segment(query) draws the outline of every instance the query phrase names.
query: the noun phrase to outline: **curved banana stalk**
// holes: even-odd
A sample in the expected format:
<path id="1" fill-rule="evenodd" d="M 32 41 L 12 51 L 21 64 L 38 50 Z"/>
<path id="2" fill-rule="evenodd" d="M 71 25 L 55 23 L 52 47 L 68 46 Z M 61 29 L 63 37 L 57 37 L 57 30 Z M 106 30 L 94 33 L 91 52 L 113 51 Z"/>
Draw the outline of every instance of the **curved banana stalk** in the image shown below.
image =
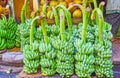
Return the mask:
<path id="1" fill-rule="evenodd" d="M 60 4 L 55 8 L 58 9 L 60 8 L 63 9 L 65 15 L 67 19 L 67 21 L 69 32 L 71 32 L 72 27 L 72 23 L 71 14 L 70 13 L 64 5 Z"/>
<path id="2" fill-rule="evenodd" d="M 85 8 L 86 5 L 83 6 L 79 4 L 74 4 L 67 9 L 70 10 L 74 7 L 77 7 L 82 11 L 83 15 L 83 21 L 82 34 L 82 39 L 85 43 L 86 41 L 86 30 L 88 23 L 88 18 L 90 10 L 90 8 L 85 9 L 87 8 Z"/>
<path id="3" fill-rule="evenodd" d="M 99 10 L 100 8 L 103 14 L 103 7 L 105 4 L 106 3 L 102 1 L 99 5 Z M 98 8 L 96 0 L 93 0 L 95 10 L 97 8 Z M 98 22 L 99 20 L 99 15 L 96 14 L 96 23 L 99 24 Z"/>
<path id="4" fill-rule="evenodd" d="M 58 27 L 59 23 L 59 20 L 57 12 L 55 8 L 53 6 L 52 8 L 55 19 L 56 24 Z"/>
<path id="5" fill-rule="evenodd" d="M 96 9 L 98 7 L 97 4 L 96 0 L 93 0 L 94 6 Z"/>
<path id="6" fill-rule="evenodd" d="M 88 21 L 89 17 L 88 19 L 90 10 L 88 7 L 88 10 L 87 8 L 85 12 L 83 12 L 83 21 L 82 34 L 82 39 L 86 44 L 86 29 L 88 25 Z"/>
<path id="7" fill-rule="evenodd" d="M 82 5 L 78 4 L 73 4 L 67 8 L 69 9 L 67 10 L 70 10 L 75 7 L 79 7 L 81 11 L 82 9 L 82 12 L 85 11 L 84 7 Z"/>
<path id="8" fill-rule="evenodd" d="M 83 7 L 86 8 L 88 0 L 83 0 Z"/>
<path id="9" fill-rule="evenodd" d="M 64 12 L 61 8 L 59 11 L 60 17 L 60 30 L 61 40 L 64 41 L 65 39 L 65 33 L 64 35 L 65 31 L 65 21 Z"/>
<path id="10" fill-rule="evenodd" d="M 21 11 L 21 22 L 24 23 L 25 21 L 24 14 L 25 16 L 25 11 L 28 5 L 29 0 L 25 0 L 24 4 Z M 27 15 L 28 15 L 28 14 L 27 13 Z"/>
<path id="11" fill-rule="evenodd" d="M 98 33 L 99 41 L 102 45 L 103 44 L 102 33 L 103 33 L 103 29 L 101 28 L 103 28 L 104 20 L 102 12 L 99 8 L 97 8 L 93 10 L 92 13 L 91 18 L 95 18 L 94 17 L 95 12 L 98 16 L 99 20 L 98 24 L 99 22 Z"/>
<path id="12" fill-rule="evenodd" d="M 44 38 L 44 40 L 46 43 L 50 42 L 48 40 L 48 38 L 46 30 L 45 25 L 47 25 L 47 21 L 46 18 L 43 18 L 41 21 L 42 30 Z M 46 0 L 45 5 L 44 3 L 42 14 L 45 15 L 46 15 L 47 4 L 48 4 L 47 0 Z"/>
<path id="13" fill-rule="evenodd" d="M 42 19 L 46 16 L 42 15 L 44 16 L 38 16 L 33 19 L 31 23 L 30 34 L 30 47 L 32 50 L 32 46 L 34 38 L 34 32 L 35 24 L 37 19 Z"/>
<path id="14" fill-rule="evenodd" d="M 29 0 L 28 1 L 26 4 L 26 10 L 25 8 L 26 12 L 26 16 L 25 14 L 27 20 L 29 18 L 29 14 L 28 10 Z"/>
<path id="15" fill-rule="evenodd" d="M 99 7 L 103 13 L 103 7 L 105 4 L 105 2 L 103 0 L 99 5 Z"/>
<path id="16" fill-rule="evenodd" d="M 82 32 L 82 37 L 81 35 L 82 39 L 77 39 L 79 40 L 76 39 L 75 43 L 75 47 L 77 51 L 75 57 L 76 61 L 75 66 L 75 71 L 78 76 L 78 77 L 83 78 L 89 78 L 92 72 L 94 72 L 94 63 L 95 59 L 93 54 L 94 52 L 94 47 L 92 42 L 90 42 L 92 41 L 88 42 L 88 39 L 92 39 L 87 37 L 89 34 L 87 32 L 91 31 L 87 29 L 90 28 L 89 29 L 92 27 L 89 28 L 88 26 L 88 22 L 90 10 L 90 8 L 86 8 L 86 6 L 87 0 L 84 0 L 84 2 L 85 2 L 83 6 L 79 4 L 74 4 L 69 7 L 68 10 L 72 9 L 73 7 L 77 7 L 82 11 L 83 15 L 83 23 L 82 30 L 78 32 Z"/>
<path id="17" fill-rule="evenodd" d="M 112 63 L 110 58 L 111 58 L 112 53 L 111 49 L 112 45 L 111 42 L 110 42 L 108 37 L 107 36 L 107 35 L 105 37 L 104 34 L 111 34 L 110 35 L 112 34 L 107 32 L 110 32 L 110 29 L 109 31 L 105 28 L 102 26 L 106 26 L 106 23 L 104 21 L 103 14 L 100 8 L 95 8 L 92 13 L 91 18 L 93 18 L 95 14 L 98 18 L 98 22 L 97 20 L 98 28 L 98 34 L 97 32 L 98 38 L 95 39 L 99 41 L 95 43 L 95 49 L 96 55 L 97 53 L 95 60 L 96 58 L 95 64 L 96 64 L 95 68 L 96 66 L 96 71 L 94 72 L 98 75 L 97 76 L 101 78 L 101 77 L 105 77 L 112 78 L 113 77 L 112 68 Z M 108 30 L 110 27 L 111 26 L 108 26 Z M 104 36 L 104 40 L 103 39 Z M 101 60 L 102 58 L 102 62 Z"/>

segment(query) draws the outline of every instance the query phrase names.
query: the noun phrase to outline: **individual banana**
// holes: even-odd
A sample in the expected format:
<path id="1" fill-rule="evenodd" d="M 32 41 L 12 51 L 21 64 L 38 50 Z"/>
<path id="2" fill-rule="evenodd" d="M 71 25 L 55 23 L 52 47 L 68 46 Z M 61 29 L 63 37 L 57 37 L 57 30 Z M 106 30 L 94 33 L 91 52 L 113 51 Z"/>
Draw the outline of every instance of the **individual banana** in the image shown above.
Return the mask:
<path id="1" fill-rule="evenodd" d="M 0 39 L 1 43 L 0 46 L 0 50 L 2 50 L 6 48 L 6 43 L 5 39 L 1 38 Z"/>

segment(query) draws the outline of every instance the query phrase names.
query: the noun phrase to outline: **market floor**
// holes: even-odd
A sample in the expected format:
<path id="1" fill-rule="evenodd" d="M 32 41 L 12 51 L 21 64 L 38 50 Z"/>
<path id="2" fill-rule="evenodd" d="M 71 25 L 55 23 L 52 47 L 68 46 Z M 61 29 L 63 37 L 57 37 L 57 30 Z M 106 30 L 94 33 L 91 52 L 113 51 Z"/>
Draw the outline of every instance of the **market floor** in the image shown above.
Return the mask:
<path id="1" fill-rule="evenodd" d="M 5 72 L 0 72 L 0 78 L 17 78 L 15 77 L 19 74 L 17 73 L 12 73 L 8 74 Z"/>
<path id="2" fill-rule="evenodd" d="M 120 42 L 120 38 L 118 39 L 117 40 L 113 42 L 113 49 L 112 47 L 113 53 L 112 58 L 114 65 L 115 63 L 113 70 L 114 70 L 118 69 L 116 70 L 120 69 Z M 17 73 L 12 73 L 8 74 L 5 72 L 1 72 L 0 70 L 0 78 L 17 78 L 15 77 L 19 74 Z M 120 78 L 120 70 L 118 71 L 114 71 L 114 78 Z M 117 63 L 117 67 L 115 67 L 116 65 Z M 119 68 L 117 68 L 118 66 Z"/>
<path id="3" fill-rule="evenodd" d="M 113 42 L 112 43 L 113 47 L 112 45 L 112 52 L 113 50 L 112 57 L 113 64 L 119 64 L 120 66 L 120 38 L 117 39 Z"/>

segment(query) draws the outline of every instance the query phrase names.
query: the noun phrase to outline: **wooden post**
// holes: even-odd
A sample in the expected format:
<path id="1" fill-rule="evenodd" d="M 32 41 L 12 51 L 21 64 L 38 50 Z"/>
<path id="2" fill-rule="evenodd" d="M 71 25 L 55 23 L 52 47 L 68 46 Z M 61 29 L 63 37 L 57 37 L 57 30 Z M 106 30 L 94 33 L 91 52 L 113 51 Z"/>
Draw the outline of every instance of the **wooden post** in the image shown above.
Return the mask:
<path id="1" fill-rule="evenodd" d="M 36 11 L 38 10 L 39 6 L 39 0 L 33 0 L 33 10 Z"/>
<path id="2" fill-rule="evenodd" d="M 11 15 L 14 19 L 15 18 L 14 7 L 14 0 L 8 0 L 8 4 L 10 5 L 10 11 L 11 9 L 10 13 L 10 17 Z"/>

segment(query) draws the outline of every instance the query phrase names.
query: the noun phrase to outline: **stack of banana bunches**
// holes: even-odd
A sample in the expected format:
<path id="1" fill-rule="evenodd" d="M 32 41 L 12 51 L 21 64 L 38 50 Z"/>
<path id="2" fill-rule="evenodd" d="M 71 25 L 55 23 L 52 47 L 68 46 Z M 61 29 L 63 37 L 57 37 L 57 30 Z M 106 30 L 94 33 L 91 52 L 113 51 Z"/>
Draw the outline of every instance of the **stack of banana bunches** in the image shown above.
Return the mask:
<path id="1" fill-rule="evenodd" d="M 15 42 L 16 35 L 15 35 L 17 27 L 17 23 L 15 22 L 14 18 L 11 17 L 7 19 L 6 17 L 2 17 L 4 18 L 0 19 L 0 50 L 9 49 L 13 48 L 14 46 L 15 48 L 16 40 Z"/>
<path id="2" fill-rule="evenodd" d="M 92 10 L 89 8 L 91 8 L 87 2 L 83 3 L 85 5 L 81 5 L 81 0 L 74 0 L 73 2 L 70 0 L 64 0 L 66 1 L 60 0 L 58 1 L 54 0 L 44 3 L 44 0 L 41 0 L 40 4 L 41 4 L 40 8 L 41 10 L 40 11 L 42 15 L 37 15 L 32 18 L 27 20 L 23 23 L 21 23 L 16 32 L 18 38 L 16 38 L 19 43 L 17 43 L 17 45 L 22 47 L 23 55 L 24 53 L 24 58 L 23 63 L 24 61 L 24 67 L 23 69 L 25 73 L 30 74 L 40 72 L 45 76 L 52 76 L 58 73 L 61 77 L 66 78 L 71 76 L 75 74 L 80 78 L 90 78 L 92 74 L 97 74 L 95 75 L 99 78 L 113 78 L 113 74 L 112 67 L 113 67 L 111 59 L 112 53 L 111 47 L 112 47 L 111 41 L 110 41 L 112 37 L 112 33 L 110 32 L 111 28 L 111 25 L 105 22 L 104 19 L 103 15 L 102 10 L 103 5 Z M 72 17 L 82 17 L 83 22 L 78 24 L 79 25 L 73 25 L 72 22 Z M 52 25 L 48 25 L 47 23 L 46 16 L 48 19 L 51 15 L 54 17 L 55 21 L 56 22 Z M 39 19 L 41 23 L 38 27 L 36 23 L 36 22 Z M 2 35 L 1 39 L 6 36 Z M 6 40 L 2 40 L 1 43 L 2 41 L 4 42 Z M 0 34 L 1 36 L 1 31 Z"/>

